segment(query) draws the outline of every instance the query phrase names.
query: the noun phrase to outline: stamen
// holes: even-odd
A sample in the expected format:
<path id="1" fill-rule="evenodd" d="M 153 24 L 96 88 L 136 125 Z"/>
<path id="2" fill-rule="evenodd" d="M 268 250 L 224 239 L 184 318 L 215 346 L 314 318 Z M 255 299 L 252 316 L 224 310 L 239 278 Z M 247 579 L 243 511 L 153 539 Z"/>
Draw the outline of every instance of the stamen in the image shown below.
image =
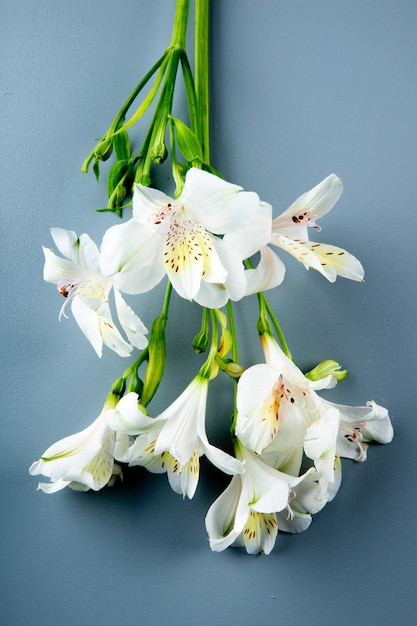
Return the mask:
<path id="1" fill-rule="evenodd" d="M 65 308 L 66 308 L 69 302 L 74 296 L 76 292 L 76 287 L 74 283 L 69 283 L 64 280 L 62 280 L 57 283 L 57 288 L 59 292 L 66 300 L 60 310 L 59 317 L 59 321 L 62 316 L 68 318 L 65 312 Z"/>
<path id="2" fill-rule="evenodd" d="M 161 224 L 164 221 L 171 216 L 176 213 L 172 204 L 168 203 L 165 207 L 161 208 L 158 212 L 150 215 L 149 220 L 152 224 L 157 225 Z"/>
<path id="3" fill-rule="evenodd" d="M 290 505 L 290 502 L 295 499 L 296 495 L 295 491 L 292 489 L 289 490 L 289 495 L 287 507 L 286 507 L 288 512 L 287 516 L 287 520 L 293 520 L 295 516 L 295 515 Z"/>
<path id="4" fill-rule="evenodd" d="M 344 436 L 349 442 L 355 444 L 359 451 L 358 461 L 363 461 L 366 457 L 366 445 L 364 448 L 363 441 L 363 435 L 360 428 L 366 425 L 358 422 L 354 427 L 346 422 L 340 421 L 340 430 L 345 433 Z"/>

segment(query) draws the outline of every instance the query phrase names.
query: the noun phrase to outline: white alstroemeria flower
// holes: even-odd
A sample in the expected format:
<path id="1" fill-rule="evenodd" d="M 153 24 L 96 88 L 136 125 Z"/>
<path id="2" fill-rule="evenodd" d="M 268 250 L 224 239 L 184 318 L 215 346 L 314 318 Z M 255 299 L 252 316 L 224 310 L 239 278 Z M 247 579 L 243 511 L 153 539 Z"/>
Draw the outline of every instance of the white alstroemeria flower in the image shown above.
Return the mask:
<path id="1" fill-rule="evenodd" d="M 149 418 L 142 413 L 138 406 L 138 396 L 134 393 L 127 394 L 118 404 L 116 409 L 108 417 L 108 424 L 114 429 L 121 433 L 137 436 L 136 440 L 116 458 L 131 465 L 144 465 L 152 472 L 162 472 L 167 471 L 170 484 L 174 491 L 192 499 L 197 486 L 199 475 L 199 457 L 204 454 L 214 465 L 226 473 L 232 475 L 243 471 L 243 463 L 209 443 L 205 429 L 205 420 L 208 386 L 209 380 L 198 375 L 171 405 L 156 418 Z"/>
<path id="2" fill-rule="evenodd" d="M 49 447 L 38 461 L 34 462 L 29 470 L 31 475 L 37 475 L 41 474 L 51 479 L 51 483 L 39 483 L 38 488 L 46 493 L 54 493 L 68 486 L 74 490 L 85 491 L 91 489 L 97 491 L 109 483 L 115 475 L 121 476 L 121 467 L 114 463 L 114 450 L 116 438 L 116 434 L 106 423 L 106 413 L 114 408 L 114 404 L 106 403 L 102 412 L 96 420 L 84 430 L 61 440 Z"/>
<path id="3" fill-rule="evenodd" d="M 385 444 L 390 443 L 393 437 L 393 429 L 387 410 L 372 401 L 367 402 L 366 406 L 352 406 L 341 405 L 320 399 L 320 417 L 307 429 L 304 445 L 305 454 L 314 461 L 315 465 L 325 480 L 330 484 L 335 481 L 335 460 L 339 457 L 349 458 L 360 462 L 366 460 L 368 443 L 374 441 Z"/>
<path id="4" fill-rule="evenodd" d="M 272 337 L 263 334 L 262 341 L 267 363 L 250 366 L 241 376 L 238 384 L 236 401 L 237 415 L 236 434 L 245 445 L 259 454 L 275 440 L 278 432 L 284 441 L 283 449 L 291 450 L 297 458 L 296 450 L 302 448 L 307 427 L 317 418 L 318 397 L 313 390 L 333 387 L 336 381 L 331 375 L 315 381 L 308 380 L 299 369 L 282 351 Z"/>
<path id="5" fill-rule="evenodd" d="M 374 440 L 383 443 L 391 441 L 393 433 L 387 410 L 373 402 L 363 406 L 352 407 L 339 405 L 323 399 L 317 394 L 315 390 L 333 387 L 336 381 L 332 376 L 315 381 L 306 378 L 293 362 L 287 358 L 273 338 L 264 333 L 261 338 L 267 363 L 253 366 L 247 369 L 239 380 L 236 403 L 238 412 L 236 434 L 247 447 L 262 455 L 265 461 L 273 467 L 292 473 L 297 473 L 304 453 L 313 462 L 323 482 L 329 485 L 328 489 L 333 497 L 340 484 L 338 457 L 345 456 L 358 460 L 366 460 L 366 442 Z"/>
<path id="6" fill-rule="evenodd" d="M 337 275 L 353 280 L 362 281 L 364 276 L 364 270 L 358 259 L 344 250 L 335 246 L 309 241 L 308 236 L 308 226 L 320 231 L 316 223 L 317 220 L 331 210 L 341 195 L 343 188 L 342 180 L 332 173 L 312 189 L 302 195 L 283 213 L 272 221 L 272 238 L 271 243 L 285 250 L 296 258 L 307 267 L 311 267 L 325 276 L 331 282 L 335 282 Z"/>
<path id="7" fill-rule="evenodd" d="M 145 348 L 147 344 L 146 334 L 147 329 L 124 300 L 118 290 L 114 290 L 116 309 L 120 324 L 126 334 L 128 341 L 124 339 L 114 324 L 112 318 L 108 298 L 113 285 L 112 278 L 102 275 L 99 266 L 99 252 L 96 245 L 86 233 L 78 237 L 75 232 L 53 227 L 51 234 L 58 249 L 65 258 L 57 257 L 51 249 L 43 248 L 45 258 L 44 280 L 56 284 L 60 294 L 67 299 L 61 309 L 60 316 L 65 315 L 65 307 L 71 300 L 71 310 L 80 328 L 90 342 L 97 354 L 101 357 L 103 343 L 121 356 L 129 356 L 133 347 L 140 349 Z"/>
<path id="8" fill-rule="evenodd" d="M 271 206 L 260 201 L 256 193 L 244 191 L 239 187 L 202 170 L 192 168 L 187 172 L 183 192 L 175 200 L 159 190 L 135 185 L 133 201 L 133 218 L 123 224 L 114 226 L 105 233 L 101 248 L 101 270 L 106 275 L 115 275 L 115 284 L 122 292 L 134 294 L 146 292 L 159 283 L 165 273 L 180 296 L 211 308 L 221 308 L 229 299 L 240 300 L 247 291 L 245 272 L 242 261 L 258 251 L 271 240 Z"/>
<path id="9" fill-rule="evenodd" d="M 304 479 L 295 488 L 290 491 L 290 499 L 287 511 L 282 511 L 277 514 L 278 525 L 280 530 L 289 533 L 297 533 L 304 532 L 310 525 L 312 521 L 312 515 L 318 513 L 330 499 L 328 485 L 320 476 L 319 472 L 312 472 L 306 475 Z"/>
<path id="10" fill-rule="evenodd" d="M 230 546 L 245 546 L 248 553 L 253 554 L 263 553 L 268 555 L 274 546 L 278 530 L 277 513 L 285 511 L 291 516 L 290 499 L 295 497 L 294 490 L 313 470 L 302 476 L 296 477 L 283 473 L 268 466 L 261 458 L 238 442 L 236 446 L 236 454 L 245 463 L 245 472 L 232 478 L 231 482 L 226 489 L 212 505 L 207 513 L 205 521 L 212 551 L 221 551 Z M 301 522 L 299 526 L 301 532 Z"/>
<path id="11" fill-rule="evenodd" d="M 358 461 L 366 461 L 368 443 L 375 441 L 381 444 L 386 444 L 392 441 L 394 433 L 387 409 L 379 405 L 373 401 L 368 401 L 365 406 L 358 406 L 354 407 L 332 403 L 332 406 L 338 409 L 340 416 L 340 421 L 336 444 L 337 452 L 341 457 L 348 458 Z"/>

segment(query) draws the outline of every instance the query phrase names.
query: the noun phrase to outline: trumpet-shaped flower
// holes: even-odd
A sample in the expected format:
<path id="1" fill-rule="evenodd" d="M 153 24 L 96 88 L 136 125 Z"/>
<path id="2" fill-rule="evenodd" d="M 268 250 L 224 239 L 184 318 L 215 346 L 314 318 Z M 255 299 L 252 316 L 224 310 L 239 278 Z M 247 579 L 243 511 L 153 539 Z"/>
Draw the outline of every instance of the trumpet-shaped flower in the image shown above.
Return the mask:
<path id="1" fill-rule="evenodd" d="M 154 287 L 166 274 L 179 295 L 207 307 L 218 308 L 224 305 L 228 299 L 238 300 L 244 296 L 247 290 L 245 272 L 242 261 L 258 251 L 271 240 L 271 206 L 260 201 L 256 193 L 248 192 L 211 174 L 192 167 L 187 173 L 183 190 L 180 196 L 174 199 L 158 190 L 139 185 L 135 185 L 133 203 L 133 218 L 123 224 L 111 227 L 104 236 L 101 248 L 101 269 L 105 275 L 115 275 L 115 285 L 126 293 L 143 293 Z"/>
<path id="2" fill-rule="evenodd" d="M 75 490 L 84 491 L 91 489 L 97 491 L 109 483 L 114 475 L 121 475 L 121 469 L 114 461 L 114 450 L 116 438 L 116 433 L 107 425 L 106 414 L 114 405 L 106 404 L 98 418 L 84 430 L 61 440 L 49 447 L 38 461 L 34 462 L 29 469 L 30 475 L 37 475 L 41 474 L 51 479 L 51 483 L 39 483 L 38 488 L 47 493 L 54 493 L 67 486 Z"/>
<path id="3" fill-rule="evenodd" d="M 147 329 L 124 300 L 118 290 L 114 290 L 116 309 L 119 321 L 127 337 L 127 341 L 123 338 L 112 319 L 108 298 L 113 285 L 112 278 L 101 274 L 99 266 L 99 253 L 96 245 L 85 233 L 78 237 L 75 232 L 53 227 L 51 234 L 58 249 L 65 258 L 58 257 L 51 249 L 43 248 L 45 259 L 44 278 L 47 282 L 56 283 L 59 293 L 67 299 L 61 309 L 60 316 L 65 315 L 65 309 L 70 300 L 72 312 L 80 328 L 90 342 L 97 354 L 101 357 L 103 343 L 121 356 L 128 356 L 134 347 L 141 349 L 147 346 Z"/>
<path id="4" fill-rule="evenodd" d="M 247 369 L 239 380 L 236 403 L 238 411 L 236 433 L 244 445 L 258 453 L 272 466 L 293 473 L 297 472 L 304 454 L 313 462 L 323 482 L 329 484 L 329 493 L 333 497 L 340 483 L 337 457 L 344 456 L 360 461 L 366 458 L 366 442 L 374 440 L 383 443 L 391 441 L 393 432 L 387 410 L 370 401 L 366 406 L 350 407 L 336 404 L 321 398 L 315 390 L 333 386 L 335 379 L 331 376 L 315 381 L 306 378 L 293 362 L 286 357 L 273 338 L 264 333 L 262 340 L 267 363 L 256 365 Z"/>
<path id="5" fill-rule="evenodd" d="M 285 439 L 285 445 L 288 449 L 302 447 L 306 429 L 317 417 L 318 397 L 313 390 L 332 387 L 335 383 L 334 377 L 330 376 L 314 381 L 307 379 L 295 364 L 286 357 L 273 338 L 265 334 L 262 339 L 267 363 L 251 366 L 242 375 L 238 384 L 236 403 L 238 412 L 236 428 L 236 434 L 245 445 L 259 454 L 273 442 L 279 432 L 281 437 Z"/>
<path id="6" fill-rule="evenodd" d="M 313 470 L 299 477 L 290 476 L 268 466 L 260 457 L 237 442 L 236 447 L 236 455 L 246 464 L 244 473 L 233 477 L 228 487 L 211 506 L 206 516 L 206 527 L 209 537 L 211 549 L 218 552 L 232 545 L 237 546 L 244 545 L 248 553 L 253 554 L 261 553 L 269 554 L 274 546 L 278 530 L 277 514 L 284 511 L 295 520 L 295 516 L 290 507 L 290 500 L 296 497 L 294 490 Z M 292 532 L 301 532 L 305 526 L 304 512 L 300 511 L 298 519 L 301 521 L 295 523 Z M 308 525 L 312 519 L 308 519 Z"/>
<path id="7" fill-rule="evenodd" d="M 341 195 L 343 188 L 342 180 L 332 173 L 312 189 L 302 195 L 283 213 L 272 221 L 272 238 L 271 243 L 285 250 L 296 258 L 307 267 L 311 267 L 325 276 L 331 282 L 335 282 L 337 275 L 359 281 L 363 280 L 364 272 L 362 265 L 354 256 L 342 249 L 335 246 L 309 241 L 308 234 L 308 227 L 321 230 L 315 221 L 331 210 Z"/>
<path id="8" fill-rule="evenodd" d="M 199 457 L 205 454 L 212 463 L 227 474 L 235 474 L 244 470 L 241 462 L 209 443 L 205 429 L 206 404 L 209 380 L 198 375 L 170 406 L 156 418 L 146 417 L 138 406 L 138 395 L 132 392 L 121 399 L 116 408 L 108 417 L 108 424 L 120 433 L 137 436 L 134 442 L 125 448 L 117 459 L 130 465 L 141 465 L 146 467 L 152 472 L 167 472 L 169 481 L 173 490 L 192 499 L 197 486 L 199 475 Z"/>

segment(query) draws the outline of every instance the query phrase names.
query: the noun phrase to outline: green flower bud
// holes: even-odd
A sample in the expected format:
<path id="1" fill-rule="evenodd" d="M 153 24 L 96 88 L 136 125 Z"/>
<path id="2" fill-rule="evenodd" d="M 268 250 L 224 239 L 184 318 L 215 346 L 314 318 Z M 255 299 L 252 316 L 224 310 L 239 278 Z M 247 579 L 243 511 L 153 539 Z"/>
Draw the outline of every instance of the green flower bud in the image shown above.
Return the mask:
<path id="1" fill-rule="evenodd" d="M 323 379 L 330 375 L 338 381 L 344 379 L 348 374 L 347 370 L 342 370 L 340 364 L 334 360 L 325 360 L 317 365 L 317 366 L 304 375 L 309 379 L 314 381 L 318 380 Z"/>
<path id="2" fill-rule="evenodd" d="M 204 330 L 203 329 L 194 337 L 193 342 L 193 348 L 196 353 L 202 353 L 206 351 L 208 346 L 209 340 L 208 333 Z"/>
<path id="3" fill-rule="evenodd" d="M 93 153 L 95 158 L 102 161 L 106 161 L 111 155 L 113 150 L 113 139 L 104 139 L 97 145 Z"/>
<path id="4" fill-rule="evenodd" d="M 150 155 L 153 161 L 158 165 L 163 164 L 166 159 L 168 154 L 167 149 L 164 143 L 163 142 L 159 142 L 159 143 L 154 144 L 150 152 Z"/>
<path id="5" fill-rule="evenodd" d="M 226 373 L 231 377 L 238 380 L 243 373 L 245 371 L 243 367 L 231 359 L 226 359 L 222 358 L 218 353 L 216 356 L 216 362 L 220 369 Z"/>
<path id="6" fill-rule="evenodd" d="M 166 360 L 166 350 L 165 335 L 166 317 L 160 315 L 153 323 L 150 334 L 148 346 L 148 364 L 146 370 L 144 383 L 141 400 L 141 404 L 147 406 L 155 394 L 164 373 Z"/>

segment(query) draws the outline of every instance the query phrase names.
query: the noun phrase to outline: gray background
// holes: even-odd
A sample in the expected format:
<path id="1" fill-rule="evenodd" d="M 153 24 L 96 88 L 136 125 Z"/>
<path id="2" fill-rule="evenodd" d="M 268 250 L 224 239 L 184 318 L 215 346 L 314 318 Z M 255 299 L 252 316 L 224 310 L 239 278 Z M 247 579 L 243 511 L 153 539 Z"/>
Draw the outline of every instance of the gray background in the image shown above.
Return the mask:
<path id="1" fill-rule="evenodd" d="M 43 283 L 41 245 L 52 245 L 48 228 L 58 226 L 88 233 L 97 240 L 117 218 L 93 212 L 105 203 L 105 188 L 80 172 L 81 163 L 128 93 L 169 42 L 174 0 L 7 0 L 1 7 L 1 226 L 2 388 L 1 603 L 2 623 L 11 626 L 51 624 L 71 625 L 224 624 L 410 624 L 416 610 L 416 309 L 417 9 L 414 0 L 212 1 L 212 162 L 228 178 L 274 204 L 274 216 L 333 170 L 344 179 L 345 191 L 336 209 L 323 220 L 320 240 L 344 247 L 360 258 L 367 274 L 364 285 L 340 279 L 334 285 L 281 254 L 287 266 L 286 283 L 270 297 L 297 361 L 305 368 L 329 356 L 340 360 L 351 376 L 325 397 L 357 405 L 371 398 L 389 407 L 396 434 L 391 446 L 374 446 L 365 465 L 345 461 L 342 489 L 335 501 L 319 514 L 306 534 L 295 536 L 280 535 L 274 552 L 269 557 L 251 557 L 234 548 L 219 554 L 210 551 L 204 526 L 205 512 L 229 480 L 204 462 L 196 498 L 184 501 L 170 490 L 165 476 L 152 475 L 140 470 L 128 472 L 121 488 L 86 494 L 65 491 L 49 496 L 38 492 L 26 468 L 53 442 L 88 425 L 100 411 L 104 397 L 121 368 L 121 360 L 107 349 L 100 362 L 72 319 L 57 322 L 61 302 L 53 286 Z M 199 325 L 198 307 L 174 297 L 170 315 L 167 378 L 154 410 L 169 403 L 195 373 L 200 362 L 190 349 L 189 338 Z M 209 409 L 208 430 L 213 443 L 228 446 L 229 382 L 220 382 Z M 237 307 L 238 324 L 243 325 L 242 360 L 247 366 L 260 358 L 254 325 L 257 315 L 251 301 Z M 135 301 L 148 326 L 160 308 L 161 289 Z M 168 168 L 158 175 L 162 185 L 168 180 Z M 178 350 L 186 356 L 177 364 Z"/>

